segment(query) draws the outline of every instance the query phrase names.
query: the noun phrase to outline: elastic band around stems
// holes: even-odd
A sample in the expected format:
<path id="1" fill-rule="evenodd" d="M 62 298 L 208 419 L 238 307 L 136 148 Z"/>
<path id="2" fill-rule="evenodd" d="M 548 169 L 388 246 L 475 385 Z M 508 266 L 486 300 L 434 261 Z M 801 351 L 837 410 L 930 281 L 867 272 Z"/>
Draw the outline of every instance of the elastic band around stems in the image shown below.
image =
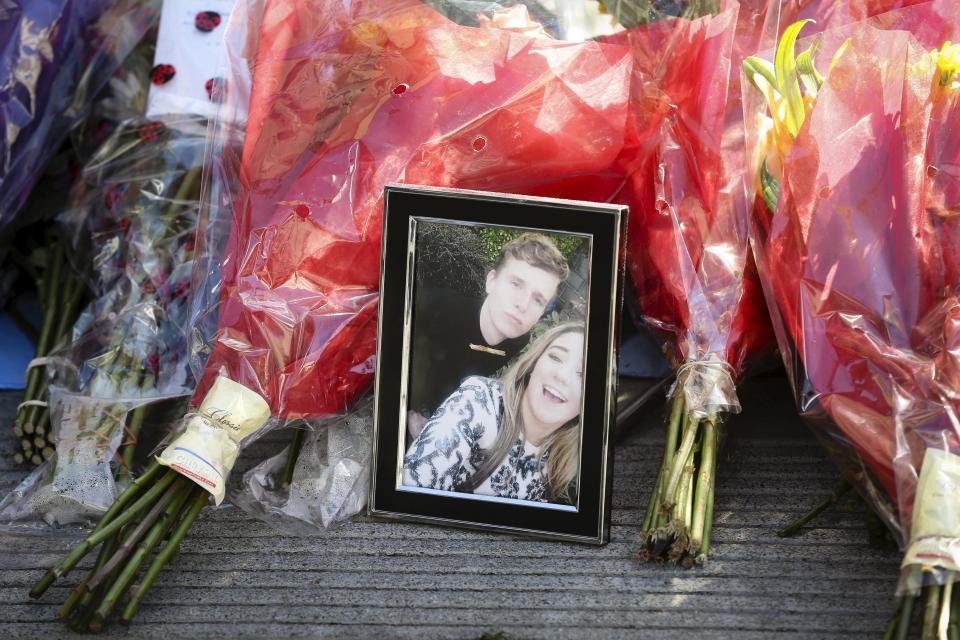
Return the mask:
<path id="1" fill-rule="evenodd" d="M 735 373 L 734 368 L 728 363 L 722 360 L 716 359 L 706 359 L 702 360 L 694 360 L 688 361 L 678 367 L 676 375 L 678 382 L 688 370 L 699 367 L 716 368 L 723 370 L 732 377 Z"/>
<path id="2" fill-rule="evenodd" d="M 28 400 L 23 402 L 18 405 L 16 411 L 19 412 L 22 408 L 27 407 L 35 406 L 43 408 L 48 408 L 49 406 L 46 401 L 38 400 Z"/>
<path id="3" fill-rule="evenodd" d="M 676 379 L 668 394 L 671 398 L 679 389 L 683 391 L 687 405 L 686 409 L 689 414 L 701 419 L 718 412 L 731 413 L 739 413 L 741 408 L 736 395 L 735 370 L 732 365 L 713 354 L 704 359 L 687 361 L 677 368 Z M 690 374 L 695 371 L 695 375 Z"/>
<path id="4" fill-rule="evenodd" d="M 29 361 L 24 372 L 24 382 L 26 383 L 31 369 L 56 363 L 58 363 L 71 369 L 75 372 L 79 371 L 78 367 L 73 363 L 66 359 L 61 357 L 51 356 L 43 356 L 41 357 L 36 357 Z"/>

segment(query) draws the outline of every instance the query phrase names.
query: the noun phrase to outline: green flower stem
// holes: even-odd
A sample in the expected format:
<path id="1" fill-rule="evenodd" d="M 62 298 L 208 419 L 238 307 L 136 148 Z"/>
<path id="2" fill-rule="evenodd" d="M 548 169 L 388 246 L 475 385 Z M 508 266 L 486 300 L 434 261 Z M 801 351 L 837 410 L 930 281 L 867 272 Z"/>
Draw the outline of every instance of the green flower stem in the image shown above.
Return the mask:
<path id="1" fill-rule="evenodd" d="M 78 604 L 81 598 L 87 590 L 87 583 L 97 569 L 93 569 L 84 578 L 71 592 L 60 608 L 57 613 L 57 617 L 64 620 L 69 618 L 71 614 Z"/>
<path id="2" fill-rule="evenodd" d="M 54 438 L 50 422 L 50 416 L 49 407 L 43 407 L 39 416 L 35 432 L 44 436 L 47 444 L 52 444 Z"/>
<path id="3" fill-rule="evenodd" d="M 43 424 L 41 409 L 46 409 L 47 407 L 31 406 L 25 408 L 23 428 L 26 433 L 33 434 L 37 433 L 37 428 Z M 43 373 L 46 367 L 38 366 L 31 369 L 31 373 L 36 371 L 39 379 L 34 391 L 34 395 L 29 399 L 34 400 L 42 399 L 47 396 L 48 386 L 48 379 Z"/>
<path id="4" fill-rule="evenodd" d="M 140 405 L 131 412 L 127 428 L 132 441 L 125 446 L 122 458 L 124 468 L 128 470 L 132 468 L 134 457 L 136 450 L 137 439 L 146 413 L 146 405 Z"/>
<path id="5" fill-rule="evenodd" d="M 957 584 L 954 584 L 950 600 L 950 617 L 947 629 L 948 640 L 960 640 L 960 589 L 956 589 Z"/>
<path id="6" fill-rule="evenodd" d="M 947 582 L 940 587 L 941 595 L 939 609 L 937 616 L 937 628 L 936 632 L 939 637 L 946 637 L 950 621 L 951 606 L 954 577 L 952 572 L 947 574 Z"/>
<path id="7" fill-rule="evenodd" d="M 117 579 L 111 586 L 97 608 L 90 624 L 90 631 L 99 632 L 120 598 L 129 586 L 148 555 L 155 549 L 171 526 L 176 522 L 176 518 L 194 487 L 193 483 L 183 477 L 165 495 L 167 502 L 158 518 L 150 526 L 149 532 L 130 559 L 122 569 Z M 124 547 L 128 545 L 129 540 L 124 542 Z"/>
<path id="8" fill-rule="evenodd" d="M 832 490 L 830 495 L 791 523 L 786 527 L 777 532 L 777 537 L 789 537 L 796 534 L 800 529 L 821 513 L 837 502 L 850 491 L 852 487 L 846 478 L 841 478 L 836 484 Z"/>
<path id="9" fill-rule="evenodd" d="M 177 497 L 185 488 L 188 480 L 182 476 L 177 478 L 161 497 L 157 500 L 146 515 L 107 562 L 93 578 L 89 581 L 88 588 L 93 589 L 103 582 L 133 551 L 134 547 L 153 526 L 169 503 Z"/>
<path id="10" fill-rule="evenodd" d="M 711 542 L 712 530 L 714 518 L 714 499 L 715 495 L 714 488 L 715 484 L 710 487 L 707 496 L 706 507 L 704 519 L 704 527 L 703 538 L 697 551 L 699 561 L 703 562 L 709 553 Z M 717 440 L 719 444 L 719 437 Z"/>
<path id="11" fill-rule="evenodd" d="M 669 513 L 676 502 L 676 495 L 684 468 L 688 463 L 691 457 L 698 430 L 699 420 L 687 415 L 685 422 L 681 444 L 673 461 L 661 504 L 663 511 Z"/>
<path id="12" fill-rule="evenodd" d="M 86 285 L 80 278 L 74 277 L 68 285 L 66 294 L 60 309 L 58 309 L 59 320 L 56 328 L 54 344 L 67 334 L 75 321 L 78 314 L 86 292 Z"/>
<path id="13" fill-rule="evenodd" d="M 85 593 L 74 616 L 68 624 L 68 628 L 77 633 L 83 633 L 87 632 L 95 610 L 92 604 L 102 596 L 102 587 L 94 591 Z"/>
<path id="14" fill-rule="evenodd" d="M 116 532 L 154 502 L 179 475 L 172 470 L 160 477 L 155 485 L 148 490 L 128 508 L 103 527 L 96 529 L 84 540 L 74 547 L 64 560 L 45 574 L 30 592 L 31 597 L 36 598 L 43 594 L 46 590 L 55 580 L 68 574 L 85 555 L 94 547 Z"/>
<path id="15" fill-rule="evenodd" d="M 665 504 L 667 499 L 672 499 L 673 505 L 670 511 L 670 520 L 675 523 L 682 522 L 684 515 L 685 494 L 687 486 L 686 477 L 689 464 L 682 464 L 680 477 L 676 491 L 668 496 L 664 496 L 661 504 Z M 675 460 L 675 463 L 680 464 L 681 460 Z M 690 456 L 694 453 L 691 451 Z"/>
<path id="16" fill-rule="evenodd" d="M 685 487 L 683 491 L 683 521 L 685 529 L 689 531 L 692 521 L 694 486 L 694 467 L 691 460 L 691 464 L 687 465 L 684 470 L 684 483 Z"/>
<path id="17" fill-rule="evenodd" d="M 671 413 L 669 418 L 663 460 L 656 479 L 653 492 L 649 498 L 641 528 L 641 536 L 647 535 L 651 530 L 656 528 L 657 515 L 662 498 L 663 488 L 672 465 L 679 437 L 681 419 L 683 418 L 684 400 L 683 393 L 678 389 L 674 394 Z"/>
<path id="18" fill-rule="evenodd" d="M 128 624 L 136 614 L 145 596 L 157 578 L 160 572 L 176 551 L 203 507 L 207 504 L 209 496 L 201 487 L 193 488 L 192 500 L 186 513 L 177 526 L 164 548 L 158 553 L 145 573 L 143 578 L 139 585 L 132 591 L 131 596 L 121 615 L 121 623 Z"/>
<path id="19" fill-rule="evenodd" d="M 937 636 L 937 627 L 941 589 L 939 585 L 931 585 L 924 588 L 924 610 L 921 636 L 922 640 L 936 640 Z"/>
<path id="20" fill-rule="evenodd" d="M 176 206 L 181 202 L 187 199 L 202 174 L 202 167 L 194 166 L 186 172 L 179 185 L 170 208 L 170 213 L 172 214 Z M 189 199 L 196 201 L 197 197 Z"/>
<path id="21" fill-rule="evenodd" d="M 61 607 L 62 618 L 67 619 L 74 616 L 70 626 L 82 631 L 86 631 L 86 625 L 81 625 L 82 620 L 89 620 L 90 605 L 93 601 L 94 593 L 85 587 L 87 583 L 83 582 L 74 589 L 74 593 L 78 592 L 78 599 L 72 611 L 65 611 Z M 102 545 L 96 562 L 88 577 L 92 577 L 106 562 L 113 553 L 120 541 L 121 536 L 118 532 L 112 536 Z"/>
<path id="22" fill-rule="evenodd" d="M 703 442 L 701 452 L 701 460 L 697 479 L 696 494 L 691 527 L 691 548 L 699 549 L 705 536 L 707 512 L 707 505 L 714 491 L 717 448 L 717 428 L 713 420 L 706 420 L 703 425 Z"/>
<path id="23" fill-rule="evenodd" d="M 303 446 L 305 437 L 305 428 L 296 428 L 294 434 L 293 439 L 288 449 L 288 452 L 280 484 L 282 489 L 286 489 L 291 483 L 297 462 Z"/>
<path id="24" fill-rule="evenodd" d="M 70 624 L 70 628 L 78 632 L 89 632 L 91 622 L 95 613 L 98 604 L 117 577 L 117 572 L 115 571 L 108 576 L 107 580 L 92 590 L 87 589 L 82 598 L 73 619 Z M 101 550 L 108 558 L 112 556 L 118 545 L 136 529 L 137 523 L 135 519 L 120 531 L 116 532 L 105 542 Z"/>
<path id="25" fill-rule="evenodd" d="M 883 636 L 883 640 L 893 640 L 896 631 L 897 623 L 899 619 L 899 615 L 904 603 L 904 599 L 902 596 L 897 598 L 895 603 L 894 612 L 886 628 Z"/>
<path id="26" fill-rule="evenodd" d="M 896 628 L 893 634 L 894 640 L 907 640 L 907 636 L 910 631 L 910 619 L 913 615 L 913 605 L 917 599 L 917 595 L 910 593 L 905 593 L 902 599 L 902 603 L 899 610 L 893 615 L 896 622 Z"/>
<path id="27" fill-rule="evenodd" d="M 128 412 L 126 404 L 118 402 L 112 405 L 95 409 L 88 418 L 92 417 L 95 426 L 89 431 L 108 441 L 112 439 L 114 433 L 120 431 L 121 445 L 124 439 L 124 431 L 130 428 L 130 423 L 135 419 L 142 421 L 142 415 L 138 419 L 134 412 Z M 139 366 L 131 359 L 126 357 L 119 349 L 109 365 L 108 382 L 110 386 L 108 393 L 112 396 L 126 396 L 124 389 L 128 382 L 135 384 L 140 380 Z M 116 470 L 116 476 L 118 480 L 129 475 L 130 467 L 125 462 L 126 458 L 122 456 L 118 450 L 117 454 L 120 458 L 121 463 Z M 117 417 L 127 413 L 123 420 Z M 140 424 L 136 424 L 136 429 L 139 433 Z M 131 449 L 131 460 L 133 454 Z"/>
<path id="28" fill-rule="evenodd" d="M 58 612 L 57 617 L 65 620 L 70 618 L 75 613 L 79 612 L 79 616 L 88 609 L 90 603 L 93 599 L 93 594 L 87 587 L 89 580 L 99 571 L 116 549 L 120 536 L 114 534 L 101 547 L 96 561 L 93 567 L 85 577 L 72 591 Z"/>
<path id="29" fill-rule="evenodd" d="M 40 335 L 37 345 L 36 355 L 40 357 L 47 355 L 51 347 L 51 342 L 54 325 L 54 320 L 58 313 L 57 295 L 60 291 L 61 270 L 63 266 L 64 254 L 61 246 L 56 243 L 47 285 Z M 40 367 L 32 367 L 28 373 L 27 387 L 24 397 L 28 399 L 35 399 L 39 396 L 38 389 L 43 378 Z M 24 423 L 35 424 L 37 406 L 27 407 Z"/>
<path id="30" fill-rule="evenodd" d="M 684 416 L 685 400 L 682 390 L 678 388 L 674 393 L 674 397 L 668 425 L 667 435 L 663 463 L 661 468 L 666 473 L 671 469 L 679 438 L 681 421 Z"/>
<path id="31" fill-rule="evenodd" d="M 662 467 L 658 472 L 651 495 L 649 496 L 643 520 L 642 521 L 640 534 L 642 540 L 653 527 L 654 514 L 660 501 L 660 494 L 664 478 L 664 473 Z"/>

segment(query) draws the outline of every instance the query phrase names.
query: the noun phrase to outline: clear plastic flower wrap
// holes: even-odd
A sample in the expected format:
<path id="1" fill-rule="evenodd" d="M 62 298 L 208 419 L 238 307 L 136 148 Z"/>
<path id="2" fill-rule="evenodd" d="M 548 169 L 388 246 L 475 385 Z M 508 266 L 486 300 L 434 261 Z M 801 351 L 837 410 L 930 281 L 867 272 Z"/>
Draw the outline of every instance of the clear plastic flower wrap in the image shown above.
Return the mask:
<path id="1" fill-rule="evenodd" d="M 222 270 L 201 289 L 220 294 L 201 321 L 218 320 L 215 339 L 196 353 L 209 358 L 205 385 L 224 371 L 268 400 L 280 422 L 317 419 L 343 412 L 372 381 L 379 265 L 379 218 L 383 185 L 392 180 L 607 200 L 629 171 L 629 139 L 625 135 L 629 64 L 626 48 L 528 37 L 527 32 L 543 35 L 522 6 L 507 10 L 486 4 L 487 14 L 471 14 L 478 27 L 459 26 L 443 14 L 464 18 L 468 3 L 395 3 L 388 8 L 362 2 L 335 9 L 323 3 L 275 2 L 264 5 L 263 29 L 246 30 L 233 47 L 224 108 L 228 112 L 249 67 L 254 78 L 243 155 L 219 152 L 216 171 L 241 176 L 232 207 L 223 202 L 220 211 L 234 211 Z M 253 24 L 249 17 L 260 5 L 235 10 L 239 24 Z M 573 31 L 556 20 L 551 29 L 567 36 Z M 237 65 L 253 47 L 258 46 L 247 65 Z M 337 64 L 345 55 L 355 63 L 349 68 Z M 272 510 L 276 502 L 255 486 Z M 307 68 L 321 69 L 322 74 L 303 74 Z M 545 153 L 555 156 L 555 161 L 544 163 Z M 619 29 L 607 16 L 609 30 Z M 266 487 L 284 484 L 263 480 Z"/>
<path id="2" fill-rule="evenodd" d="M 756 92 L 746 108 L 751 154 L 747 177 L 754 198 L 753 235 L 766 295 L 799 406 L 831 453 L 905 547 L 898 611 L 891 627 L 906 630 L 917 589 L 925 585 L 924 635 L 945 637 L 950 618 L 952 591 L 960 541 L 955 498 L 960 369 L 960 196 L 960 80 L 960 48 L 949 43 L 960 35 L 960 6 L 938 0 L 884 13 L 869 20 L 824 31 L 818 38 L 796 43 L 805 21 L 786 26 L 776 52 L 747 59 L 743 67 Z"/>
<path id="3" fill-rule="evenodd" d="M 373 420 L 373 406 L 372 397 L 357 402 L 348 413 L 323 420 L 310 421 L 297 426 L 302 431 L 297 435 L 305 440 L 297 449 L 298 456 L 292 457 L 287 449 L 261 462 L 245 473 L 241 482 L 228 493 L 229 500 L 245 511 L 279 528 L 303 535 L 315 533 L 360 512 L 366 505 L 369 481 Z"/>
<path id="4" fill-rule="evenodd" d="M 802 10 L 816 10 L 838 23 L 881 10 L 880 5 L 898 6 L 901 2 L 831 2 L 793 3 L 744 1 L 718 3 L 717 14 L 655 22 L 604 39 L 632 44 L 635 58 L 635 127 L 651 141 L 642 147 L 642 165 L 618 199 L 631 205 L 628 266 L 637 290 L 637 305 L 642 316 L 660 335 L 677 372 L 664 459 L 641 526 L 642 558 L 677 561 L 687 566 L 705 557 L 709 550 L 717 451 L 727 417 L 740 411 L 735 387 L 750 365 L 772 353 L 773 339 L 749 242 L 749 207 L 741 186 L 744 158 L 744 142 L 739 61 L 775 35 L 779 16 Z"/>
<path id="5" fill-rule="evenodd" d="M 635 287 L 634 307 L 656 333 L 677 374 L 664 457 L 641 525 L 642 558 L 675 561 L 687 566 L 706 557 L 710 546 L 714 476 L 725 416 L 740 411 L 735 386 L 749 365 L 772 350 L 772 338 L 749 248 L 747 211 L 741 184 L 743 131 L 737 66 L 732 60 L 759 35 L 765 7 L 720 3 L 718 13 L 663 19 L 612 35 L 603 40 L 630 45 L 634 64 L 629 126 L 640 141 L 631 175 L 614 200 L 630 205 L 627 264 Z"/>
<path id="6" fill-rule="evenodd" d="M 13 0 L 0 9 L 0 161 L 0 232 L 6 231 L 21 208 L 48 161 L 58 149 L 73 127 L 79 123 L 102 86 L 155 21 L 159 11 L 160 0 Z"/>
<path id="7" fill-rule="evenodd" d="M 32 592 L 37 597 L 99 543 L 104 564 L 125 524 L 150 509 L 136 531 L 150 530 L 149 539 L 171 538 L 155 557 L 121 618 L 128 621 L 210 496 L 220 503 L 236 456 L 254 439 L 278 425 L 336 417 L 351 410 L 373 380 L 383 185 L 400 182 L 604 201 L 614 200 L 637 169 L 640 145 L 651 142 L 650 132 L 639 132 L 630 120 L 633 58 L 628 45 L 561 41 L 530 35 L 530 24 L 500 29 L 495 14 L 475 27 L 461 26 L 430 6 L 411 0 L 385 3 L 361 1 L 269 0 L 238 7 L 230 17 L 238 48 L 225 81 L 221 126 L 209 154 L 210 177 L 234 188 L 205 195 L 200 210 L 211 214 L 209 226 L 228 233 L 202 238 L 204 261 L 194 272 L 201 276 L 194 336 L 213 335 L 191 347 L 193 362 L 207 362 L 187 416 L 153 465 L 110 508 L 92 535 L 45 575 Z M 128 581 L 115 582 L 86 627 L 101 629 Z M 232 104 L 249 83 L 250 99 L 244 134 L 231 125 Z M 123 576 L 134 576 L 143 557 L 124 563 Z M 89 578 L 100 585 L 111 561 Z"/>
<path id="8" fill-rule="evenodd" d="M 148 403 L 191 393 L 195 382 L 187 361 L 187 342 L 191 309 L 189 296 L 206 132 L 206 121 L 182 116 L 162 121 L 125 121 L 89 161 L 71 194 L 71 207 L 60 216 L 66 235 L 75 240 L 74 254 L 89 256 L 93 269 L 88 275 L 93 298 L 75 323 L 69 340 L 44 359 L 49 377 L 48 398 L 57 451 L 0 504 L 0 519 L 8 523 L 45 522 L 52 525 L 83 523 L 103 513 L 119 493 L 115 475 L 129 472 Z"/>
<path id="9" fill-rule="evenodd" d="M 488 185 L 492 182 L 466 182 L 480 176 L 458 175 L 486 171 L 495 176 L 495 170 L 480 168 L 490 166 L 503 154 L 502 150 L 470 146 L 481 140 L 482 146 L 491 141 L 502 147 L 507 133 L 514 139 L 519 139 L 527 122 L 515 122 L 513 131 L 499 131 L 499 137 L 485 137 L 490 126 L 457 136 L 465 140 L 459 157 L 446 175 L 428 167 L 429 158 L 450 152 L 439 147 L 439 139 L 453 136 L 457 122 L 468 123 L 472 113 L 454 115 L 450 120 L 451 108 L 446 109 L 447 116 L 429 113 L 430 105 L 422 100 L 440 100 L 444 92 L 459 92 L 460 88 L 448 81 L 446 86 L 435 81 L 424 99 L 417 97 L 415 82 L 416 69 L 426 69 L 426 75 L 435 73 L 433 66 L 439 64 L 440 70 L 451 76 L 457 70 L 445 60 L 454 54 L 442 50 L 443 39 L 457 37 L 449 46 L 451 52 L 456 52 L 465 34 L 482 33 L 492 30 L 499 32 L 497 46 L 502 47 L 511 32 L 517 42 L 527 42 L 520 36 L 551 37 L 555 36 L 567 40 L 547 45 L 559 51 L 561 47 L 570 48 L 574 41 L 623 29 L 611 16 L 598 12 L 595 3 L 567 3 L 548 13 L 534 5 L 529 8 L 521 4 L 506 7 L 493 3 L 457 2 L 432 2 L 429 6 L 409 1 L 379 12 L 364 3 L 357 3 L 340 16 L 341 24 L 321 28 L 304 26 L 301 37 L 306 38 L 310 28 L 315 28 L 319 42 L 334 38 L 338 31 L 345 33 L 363 28 L 380 29 L 384 36 L 391 37 L 391 29 L 407 37 L 417 27 L 436 39 L 435 43 L 414 47 L 425 60 L 412 68 L 388 69 L 379 73 L 380 77 L 366 75 L 379 56 L 388 61 L 393 54 L 390 50 L 377 51 L 372 43 L 355 43 L 351 45 L 336 45 L 347 52 L 352 48 L 364 55 L 365 61 L 361 68 L 365 75 L 358 81 L 345 75 L 330 75 L 307 86 L 323 90 L 315 100 L 309 92 L 296 95 L 284 89 L 271 93 L 269 88 L 260 87 L 261 94 L 257 99 L 255 82 L 251 121 L 264 118 L 264 110 L 269 107 L 267 126 L 288 126 L 282 107 L 302 104 L 313 110 L 322 109 L 332 113 L 320 126 L 339 131 L 344 143 L 354 137 L 358 149 L 366 147 L 377 149 L 374 165 L 354 169 L 349 155 L 344 156 L 341 151 L 323 149 L 315 155 L 326 160 L 313 175 L 284 176 L 280 179 L 288 183 L 295 180 L 294 188 L 316 191 L 317 186 L 330 179 L 338 184 L 352 180 L 349 176 L 353 174 L 366 181 L 368 176 L 376 176 L 377 181 L 365 186 L 361 198 L 350 206 L 364 218 L 374 219 L 380 205 L 378 189 L 387 181 L 408 180 L 430 184 Z M 251 68 L 254 76 L 281 71 L 286 75 L 268 80 L 279 88 L 288 80 L 300 81 L 299 67 L 310 57 L 320 60 L 330 60 L 345 53 L 324 50 L 322 44 L 307 51 L 286 44 L 294 54 L 282 56 L 286 61 L 279 65 L 257 67 L 256 60 L 248 60 L 261 36 L 256 27 L 263 5 L 251 4 L 238 9 L 228 40 L 232 70 L 227 82 L 228 91 L 221 110 L 220 136 L 224 141 L 236 136 L 228 123 L 235 122 L 246 113 L 234 107 L 235 102 L 245 105 L 251 101 L 245 95 Z M 284 509 L 295 510 L 301 508 L 292 501 L 285 504 L 297 461 L 297 453 L 305 438 L 309 444 L 323 443 L 330 437 L 318 431 L 309 413 L 296 432 L 284 464 L 279 463 L 282 456 L 264 462 L 245 475 L 241 488 L 231 491 L 231 500 L 258 517 L 282 513 Z M 350 235 L 361 232 L 369 234 L 355 242 L 344 241 L 339 244 L 346 252 L 353 245 L 369 256 L 357 273 L 367 275 L 368 283 L 351 292 L 354 302 L 348 301 L 339 308 L 328 302 L 326 308 L 319 306 L 320 298 L 315 299 L 316 308 L 309 312 L 307 305 L 293 311 L 305 329 L 314 323 L 322 323 L 332 328 L 343 322 L 345 336 L 353 330 L 348 323 L 355 321 L 348 312 L 351 304 L 356 304 L 363 314 L 369 314 L 375 307 L 369 306 L 378 274 L 373 268 L 378 256 L 379 242 L 376 232 L 380 222 L 372 222 L 369 229 L 364 228 L 368 223 L 354 222 L 358 231 L 352 231 L 343 226 L 344 204 L 329 203 L 328 209 L 314 217 L 336 233 Z M 625 177 L 629 169 L 629 139 L 616 132 L 624 140 L 609 147 L 599 159 L 589 159 L 596 168 L 607 162 L 609 174 L 602 177 L 606 181 L 597 188 L 597 199 L 607 199 L 614 193 L 616 176 Z M 548 193 L 565 193 L 578 197 L 589 197 L 584 194 L 585 179 L 581 178 L 567 187 L 561 185 L 549 186 L 553 178 L 548 174 L 543 178 L 535 178 L 530 186 L 513 188 L 497 186 L 498 189 Z M 254 203 L 253 210 L 266 212 L 275 205 L 262 198 L 267 193 L 269 198 L 278 199 L 280 195 L 271 193 L 275 188 L 270 182 L 263 180 L 252 186 L 240 186 L 238 190 L 245 201 Z M 387 148 L 397 136 L 387 133 L 389 127 L 410 117 L 417 118 L 421 113 L 436 120 L 414 132 L 410 140 L 400 142 L 396 149 Z M 214 170 L 225 176 L 250 174 L 244 159 L 227 151 L 217 153 L 218 161 Z M 304 159 L 298 160 L 292 155 L 277 165 L 281 168 L 293 165 L 293 170 L 313 152 L 314 140 L 322 140 L 323 128 L 294 142 Z M 219 300 L 211 297 L 200 321 L 211 331 L 200 332 L 207 335 L 217 332 L 212 322 L 221 320 Z M 497 116 L 502 125 L 509 125 L 510 111 L 522 108 L 507 104 L 502 107 L 495 106 L 503 97 L 493 95 L 486 98 L 482 108 L 495 108 L 500 110 Z M 379 118 L 384 121 L 376 124 L 373 130 L 352 132 L 350 127 L 365 127 L 361 119 L 378 110 L 382 113 Z M 377 103 L 372 100 L 383 87 L 376 84 L 386 82 L 392 75 L 396 81 L 387 92 L 393 102 Z M 293 531 L 302 531 L 303 516 L 292 512 L 287 514 L 290 518 L 270 518 L 275 524 L 294 523 Z M 220 272 L 209 269 L 210 278 L 199 288 L 203 291 L 220 291 Z M 513 171 L 529 181 L 532 173 L 521 165 L 522 152 L 511 160 Z M 316 201 L 326 203 L 325 195 L 307 192 L 296 203 L 312 207 Z M 268 150 L 264 157 L 264 162 L 273 162 L 274 150 L 270 150 L 271 140 L 269 132 L 257 142 L 259 148 Z M 362 330 L 366 341 L 362 349 L 372 359 L 373 337 L 371 324 Z M 205 359 L 217 348 L 215 342 L 197 349 L 198 362 Z M 325 412 L 337 413 L 348 405 L 346 401 L 341 408 L 335 401 L 331 407 L 313 409 L 313 415 L 321 415 Z M 405 168 L 394 166 L 400 163 L 411 164 L 411 157 L 418 143 L 421 147 L 419 162 Z M 487 60 L 496 60 L 497 53 L 484 53 L 477 64 L 478 68 L 488 64 Z M 407 114 L 392 114 L 392 120 L 386 119 L 392 105 L 403 105 Z M 620 76 L 619 108 L 622 112 L 626 88 Z M 211 246 L 211 251 L 205 252 L 220 259 L 226 249 Z M 354 107 L 350 101 L 365 91 L 368 99 Z M 495 78 L 473 75 L 464 80 L 492 82 Z M 273 287 L 278 290 L 268 294 L 276 301 L 282 299 L 281 288 Z M 301 375 L 296 370 L 304 365 L 297 364 L 291 370 L 290 381 Z M 370 378 L 361 375 L 356 389 L 362 389 Z M 577 114 L 560 114 L 564 121 L 573 122 Z M 221 202 L 219 210 L 230 212 L 231 202 Z M 608 125 L 599 129 L 598 135 L 608 136 Z M 411 18 L 411 25 L 404 26 L 401 21 L 405 15 Z M 248 153 L 262 153 L 252 145 L 248 142 Z M 233 225 L 223 224 L 223 239 Z M 497 86 L 506 87 L 510 80 L 498 80 Z M 623 122 L 623 114 L 611 109 L 619 121 Z M 562 104 L 553 99 L 551 107 L 560 109 Z M 278 44 L 269 55 L 278 58 Z M 364 366 L 368 374 L 372 372 L 369 359 Z M 278 226 L 277 221 L 269 221 L 266 228 Z M 327 524 L 314 520 L 314 527 L 323 527 Z M 303 10 L 308 4 L 295 4 L 297 10 Z M 483 30 L 465 28 L 463 24 L 473 25 Z M 353 348 L 347 341 L 344 348 L 350 352 Z M 498 65 L 510 64 L 505 60 L 497 60 Z M 316 243 L 324 241 L 318 231 Z M 278 5 L 273 5 L 275 15 L 279 15 Z M 620 144 L 622 150 L 615 154 L 616 144 Z M 350 452 L 362 451 L 360 447 L 353 447 Z M 353 283 L 344 289 L 350 290 L 356 288 Z M 278 172 L 278 168 L 268 168 L 268 172 Z M 255 131 L 251 123 L 246 132 Z M 251 208 L 247 207 L 242 215 L 247 215 Z M 576 170 L 567 168 L 572 177 Z M 235 230 L 231 233 L 231 243 L 236 234 Z M 324 177 L 323 172 L 329 172 L 330 178 Z M 458 104 L 467 100 L 463 95 Z M 331 420 L 324 420 L 322 424 L 330 424 Z M 332 424 L 339 425 L 339 421 L 333 419 Z M 309 350 L 303 351 L 310 359 Z M 437 62 L 428 60 L 431 55 Z M 348 396 L 357 391 L 349 390 Z M 348 16 L 354 11 L 354 19 Z M 439 121 L 446 116 L 447 122 Z M 267 318 L 272 323 L 277 319 Z M 249 358 L 245 353 L 240 358 Z M 589 45 L 576 45 L 582 48 Z M 277 247 L 283 246 L 275 241 Z"/>

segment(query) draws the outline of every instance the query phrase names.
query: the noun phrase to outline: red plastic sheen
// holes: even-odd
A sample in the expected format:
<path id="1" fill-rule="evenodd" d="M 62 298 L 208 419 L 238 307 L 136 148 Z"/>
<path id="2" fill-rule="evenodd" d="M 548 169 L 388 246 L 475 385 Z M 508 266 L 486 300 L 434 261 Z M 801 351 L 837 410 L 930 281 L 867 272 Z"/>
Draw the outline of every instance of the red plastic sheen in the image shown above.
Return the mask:
<path id="1" fill-rule="evenodd" d="M 771 351 L 773 338 L 749 247 L 747 208 L 740 182 L 743 163 L 743 128 L 738 65 L 733 62 L 735 52 L 755 46 L 764 8 L 731 4 L 719 14 L 693 20 L 667 19 L 611 37 L 606 40 L 629 43 L 634 54 L 634 98 L 631 110 L 632 123 L 642 141 L 640 165 L 619 198 L 631 207 L 628 235 L 628 263 L 642 312 L 650 324 L 660 331 L 676 364 L 715 356 L 730 364 L 735 381 L 753 359 Z"/>
<path id="2" fill-rule="evenodd" d="M 632 60 L 627 47 L 534 39 L 508 31 L 460 27 L 418 2 L 361 2 L 331 3 L 318 0 L 273 0 L 267 3 L 261 24 L 234 226 L 222 268 L 220 327 L 195 401 L 200 399 L 216 374 L 223 373 L 267 398 L 274 416 L 286 419 L 320 417 L 342 410 L 373 380 L 383 186 L 390 181 L 604 201 L 612 199 L 631 172 L 638 142 L 626 127 Z M 394 89 L 403 83 L 409 87 L 398 95 Z"/>
<path id="3" fill-rule="evenodd" d="M 851 44 L 831 72 L 786 161 L 780 201 L 772 217 L 758 201 L 756 218 L 762 269 L 771 286 L 785 339 L 781 341 L 786 363 L 803 363 L 797 379 L 808 385 L 857 456 L 853 467 L 866 466 L 899 510 L 901 524 L 908 528 L 916 483 L 925 450 L 931 446 L 957 452 L 956 420 L 960 407 L 960 268 L 960 151 L 959 100 L 930 100 L 933 72 L 919 65 L 924 52 L 958 36 L 960 8 L 940 1 L 896 12 L 824 37 L 827 52 L 851 35 Z"/>

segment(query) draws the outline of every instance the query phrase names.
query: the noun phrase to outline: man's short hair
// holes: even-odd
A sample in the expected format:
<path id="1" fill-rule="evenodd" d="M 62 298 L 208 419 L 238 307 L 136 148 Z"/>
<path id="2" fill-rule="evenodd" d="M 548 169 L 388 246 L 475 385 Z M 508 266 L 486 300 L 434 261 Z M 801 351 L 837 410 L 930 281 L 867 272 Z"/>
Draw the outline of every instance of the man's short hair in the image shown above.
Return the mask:
<path id="1" fill-rule="evenodd" d="M 499 269 L 509 257 L 526 262 L 534 266 L 556 275 L 562 283 L 569 275 L 570 270 L 566 259 L 554 243 L 545 235 L 537 233 L 524 233 L 504 245 L 493 267 L 495 271 Z"/>

